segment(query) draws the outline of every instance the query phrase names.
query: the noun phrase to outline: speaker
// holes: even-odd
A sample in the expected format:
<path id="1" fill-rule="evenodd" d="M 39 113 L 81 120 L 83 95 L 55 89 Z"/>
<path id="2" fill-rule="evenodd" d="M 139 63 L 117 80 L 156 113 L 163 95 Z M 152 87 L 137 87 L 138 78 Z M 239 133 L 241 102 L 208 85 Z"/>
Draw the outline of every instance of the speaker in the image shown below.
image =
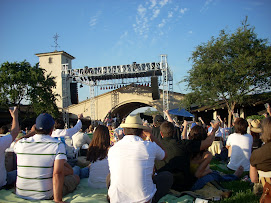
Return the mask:
<path id="1" fill-rule="evenodd" d="M 160 96 L 158 84 L 158 77 L 156 76 L 152 76 L 151 79 L 151 83 L 152 99 L 155 100 L 159 100 L 160 98 Z"/>
<path id="2" fill-rule="evenodd" d="M 73 104 L 78 104 L 78 90 L 77 83 L 70 83 L 70 88 L 71 102 Z"/>

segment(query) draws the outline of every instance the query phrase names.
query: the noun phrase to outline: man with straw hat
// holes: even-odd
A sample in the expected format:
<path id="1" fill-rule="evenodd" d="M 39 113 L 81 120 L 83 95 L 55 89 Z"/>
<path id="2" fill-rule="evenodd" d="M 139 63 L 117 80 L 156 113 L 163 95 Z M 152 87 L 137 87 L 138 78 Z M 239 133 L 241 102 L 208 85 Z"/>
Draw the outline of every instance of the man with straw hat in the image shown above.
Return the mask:
<path id="1" fill-rule="evenodd" d="M 108 195 L 111 203 L 118 202 L 156 202 L 168 192 L 171 187 L 173 180 L 172 174 L 166 171 L 157 175 L 153 176 L 154 162 L 156 160 L 164 160 L 167 155 L 165 150 L 156 137 L 151 134 L 150 129 L 142 124 L 141 118 L 137 115 L 133 116 L 131 115 L 126 118 L 126 122 L 120 125 L 124 130 L 125 137 L 109 149 L 108 156 L 110 175 L 110 186 L 108 191 Z M 146 137 L 148 141 L 144 141 L 141 137 Z"/>

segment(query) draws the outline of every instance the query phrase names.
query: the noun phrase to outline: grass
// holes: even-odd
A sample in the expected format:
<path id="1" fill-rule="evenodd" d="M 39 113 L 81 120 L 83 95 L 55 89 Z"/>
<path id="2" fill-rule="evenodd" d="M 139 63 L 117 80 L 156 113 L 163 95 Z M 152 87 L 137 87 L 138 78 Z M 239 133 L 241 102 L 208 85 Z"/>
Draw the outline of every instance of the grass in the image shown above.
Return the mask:
<path id="1" fill-rule="evenodd" d="M 247 182 L 239 180 L 238 181 L 222 182 L 221 185 L 225 188 L 233 191 L 233 193 L 231 197 L 215 202 L 224 203 L 258 203 L 260 198 L 260 197 L 252 193 L 253 185 L 251 182 Z M 228 170 L 225 166 L 227 165 L 226 164 L 227 163 L 213 159 L 210 165 L 211 170 L 216 170 L 224 173 L 225 174 L 233 174 L 233 171 Z M 245 172 L 242 177 L 241 179 L 245 176 L 250 174 L 247 172 Z M 220 166 L 224 166 L 224 167 L 218 167 Z"/>

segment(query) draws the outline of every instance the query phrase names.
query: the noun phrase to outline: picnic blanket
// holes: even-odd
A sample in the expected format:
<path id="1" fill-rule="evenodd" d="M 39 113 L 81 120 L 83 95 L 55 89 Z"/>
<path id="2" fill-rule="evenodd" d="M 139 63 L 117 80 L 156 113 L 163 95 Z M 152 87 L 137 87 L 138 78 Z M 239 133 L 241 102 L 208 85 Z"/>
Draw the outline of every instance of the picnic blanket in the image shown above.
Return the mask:
<path id="1" fill-rule="evenodd" d="M 107 189 L 96 189 L 88 187 L 88 180 L 86 177 L 85 179 L 81 179 L 80 184 L 78 185 L 76 190 L 72 193 L 70 193 L 63 197 L 63 200 L 69 202 L 73 203 L 78 202 L 86 202 L 101 203 L 105 203 L 107 202 L 106 198 L 107 194 Z M 7 190 L 4 189 L 0 190 L 0 202 L 3 203 L 8 202 L 8 203 L 12 202 L 34 203 L 32 202 L 39 203 L 37 202 L 44 203 L 52 203 L 55 201 L 47 200 L 37 201 L 29 200 L 25 200 L 16 196 L 16 194 L 14 194 L 14 187 L 13 189 Z"/>
<path id="2" fill-rule="evenodd" d="M 63 197 L 63 201 L 69 202 L 72 203 L 78 203 L 78 202 L 82 203 L 86 202 L 97 203 L 107 203 L 107 198 L 106 200 L 107 193 L 107 189 L 96 189 L 88 187 L 88 178 L 83 178 L 85 179 L 81 179 L 80 183 L 77 187 L 77 189 L 72 193 L 70 193 Z M 15 188 L 8 190 L 4 189 L 0 190 L 0 202 L 3 203 L 13 203 L 17 202 L 28 203 L 52 203 L 55 201 L 49 200 L 41 200 L 37 201 L 31 200 L 27 200 L 17 197 L 15 193 L 14 194 Z M 159 203 L 170 203 L 174 202 L 183 203 L 193 203 L 194 198 L 188 195 L 185 195 L 181 197 L 177 197 L 171 194 L 170 194 L 163 197 L 159 200 Z"/>

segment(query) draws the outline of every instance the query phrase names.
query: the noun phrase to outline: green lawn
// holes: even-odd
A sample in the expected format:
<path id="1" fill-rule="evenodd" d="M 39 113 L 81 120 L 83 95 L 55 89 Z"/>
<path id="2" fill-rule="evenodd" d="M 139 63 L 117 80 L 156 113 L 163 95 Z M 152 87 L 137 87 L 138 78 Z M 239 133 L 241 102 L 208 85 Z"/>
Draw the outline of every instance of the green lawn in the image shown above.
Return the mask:
<path id="1" fill-rule="evenodd" d="M 220 201 L 216 201 L 216 202 L 223 203 L 258 203 L 260 198 L 252 193 L 253 184 L 252 183 L 239 180 L 239 181 L 222 182 L 221 185 L 225 188 L 233 191 L 233 193 L 231 197 Z M 210 169 L 220 171 L 226 174 L 232 174 L 233 172 L 229 170 L 227 170 L 225 162 L 218 161 L 214 159 L 213 159 L 210 165 Z M 250 175 L 246 171 L 243 175 L 243 177 L 246 175 Z"/>

